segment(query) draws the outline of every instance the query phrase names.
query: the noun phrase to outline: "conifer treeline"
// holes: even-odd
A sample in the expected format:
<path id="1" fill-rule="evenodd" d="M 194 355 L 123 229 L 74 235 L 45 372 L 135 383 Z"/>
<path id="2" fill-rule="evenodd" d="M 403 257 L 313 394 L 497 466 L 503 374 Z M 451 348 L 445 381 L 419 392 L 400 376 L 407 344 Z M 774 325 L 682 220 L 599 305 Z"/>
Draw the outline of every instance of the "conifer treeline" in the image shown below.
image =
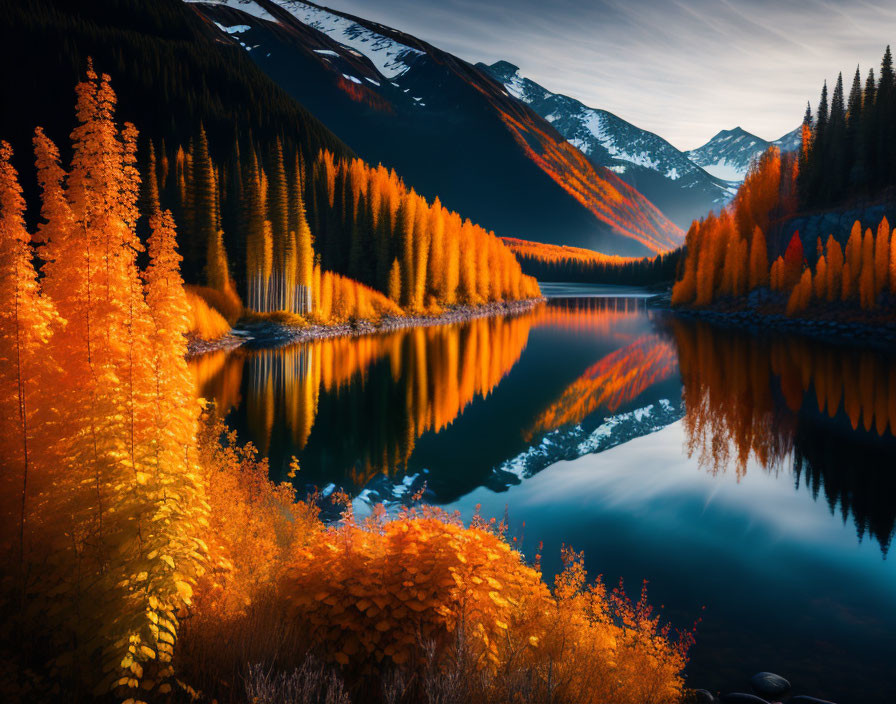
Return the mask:
<path id="1" fill-rule="evenodd" d="M 431 204 L 406 186 L 394 171 L 381 166 L 372 168 L 360 160 L 338 160 L 330 151 L 322 151 L 308 170 L 300 152 L 285 153 L 278 139 L 266 155 L 250 145 L 234 148 L 234 157 L 227 166 L 213 164 L 203 129 L 188 145 L 158 159 L 154 145 L 149 148 L 149 173 L 143 199 L 153 208 L 160 198 L 177 213 L 185 249 L 185 268 L 194 280 L 203 280 L 212 289 L 241 291 L 250 310 L 313 314 L 327 321 L 343 274 L 382 294 L 406 311 L 432 310 L 442 306 L 534 297 L 540 294 L 534 279 L 523 274 L 515 257 L 496 236 L 443 207 L 437 199 Z"/>
<path id="2" fill-rule="evenodd" d="M 888 45 L 882 60 L 878 77 L 871 68 L 864 80 L 857 66 L 848 97 L 845 93 L 842 74 L 838 78 L 829 101 L 827 83 L 823 86 L 818 107 L 814 117 L 808 105 L 803 125 L 803 135 L 798 182 L 800 203 L 804 207 L 824 207 L 851 196 L 868 197 L 896 184 L 896 83 L 891 52 Z"/>
<path id="3" fill-rule="evenodd" d="M 523 272 L 542 281 L 553 281 L 633 285 L 646 285 L 674 280 L 678 263 L 681 258 L 681 248 L 650 257 L 625 257 L 605 254 L 583 248 L 545 244 L 504 237 L 503 241 L 517 257 Z"/>

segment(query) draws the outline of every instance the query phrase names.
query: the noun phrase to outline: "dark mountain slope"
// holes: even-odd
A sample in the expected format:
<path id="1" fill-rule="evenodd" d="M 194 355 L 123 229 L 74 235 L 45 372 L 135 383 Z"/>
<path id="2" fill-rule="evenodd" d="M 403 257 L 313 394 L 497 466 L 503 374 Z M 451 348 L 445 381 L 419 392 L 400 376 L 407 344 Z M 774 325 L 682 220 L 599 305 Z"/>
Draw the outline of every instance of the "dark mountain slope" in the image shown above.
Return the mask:
<path id="1" fill-rule="evenodd" d="M 728 202 L 737 188 L 732 184 L 711 175 L 690 160 L 687 155 L 656 134 L 640 128 L 605 110 L 589 107 L 569 96 L 553 93 L 531 80 L 520 75 L 518 67 L 505 61 L 499 61 L 489 66 L 478 64 L 480 68 L 496 78 L 510 94 L 531 107 L 596 166 L 607 167 L 643 194 L 680 227 L 686 228 L 694 218 L 698 218 Z"/>
<path id="2" fill-rule="evenodd" d="M 645 254 L 674 247 L 683 234 L 637 191 L 606 169 L 596 168 L 534 111 L 507 94 L 500 84 L 480 69 L 409 35 L 357 18 L 332 12 L 302 1 L 231 1 L 190 3 L 220 34 L 220 39 L 243 47 L 257 64 L 367 160 L 393 166 L 408 182 L 429 198 L 439 195 L 447 206 L 498 232 L 542 241 L 580 245 L 618 254 Z"/>
<path id="3" fill-rule="evenodd" d="M 241 48 L 220 40 L 218 29 L 203 20 L 179 0 L 93 0 L 77 3 L 66 0 L 0 0 L 0 61 L 4 67 L 4 108 L 0 113 L 0 138 L 10 142 L 16 151 L 16 164 L 31 190 L 31 140 L 35 125 L 41 125 L 64 151 L 74 122 L 74 85 L 83 78 L 88 56 L 93 58 L 97 71 L 110 73 L 118 99 L 118 118 L 135 124 L 140 131 L 143 156 L 149 139 L 173 148 L 196 136 L 201 122 L 208 133 L 210 149 L 219 162 L 228 160 L 238 137 L 250 137 L 262 151 L 279 136 L 288 152 L 297 147 L 310 159 L 323 147 L 348 156 L 348 148 L 304 108 L 259 70 Z"/>

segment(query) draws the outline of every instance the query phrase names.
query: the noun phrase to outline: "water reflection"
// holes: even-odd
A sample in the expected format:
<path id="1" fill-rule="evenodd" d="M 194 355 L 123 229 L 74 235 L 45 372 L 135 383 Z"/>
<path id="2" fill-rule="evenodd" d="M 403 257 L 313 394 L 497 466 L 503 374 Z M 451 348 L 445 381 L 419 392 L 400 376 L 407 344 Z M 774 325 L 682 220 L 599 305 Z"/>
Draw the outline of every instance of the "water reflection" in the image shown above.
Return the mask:
<path id="1" fill-rule="evenodd" d="M 354 494 L 374 488 L 369 500 L 393 499 L 426 481 L 429 501 L 449 502 L 481 485 L 501 491 L 558 461 L 605 450 L 684 418 L 685 452 L 712 474 L 729 471 L 742 478 L 751 457 L 765 470 L 806 486 L 844 518 L 851 516 L 860 537 L 869 534 L 887 551 L 896 521 L 892 460 L 896 453 L 896 359 L 881 353 L 821 344 L 790 336 L 754 336 L 650 312 L 642 298 L 558 298 L 525 314 L 351 338 L 339 338 L 273 349 L 242 349 L 203 356 L 191 364 L 202 396 L 214 399 L 244 440 L 250 440 L 270 457 L 273 476 L 284 479 L 292 456 L 300 457 L 304 484 L 342 486 Z"/>
<path id="2" fill-rule="evenodd" d="M 730 687 L 751 670 L 779 669 L 804 689 L 837 701 L 891 701 L 892 677 L 888 679 L 896 622 L 892 591 L 896 578 L 892 559 L 885 559 L 896 526 L 896 361 L 895 356 L 812 342 L 789 336 L 744 334 L 653 312 L 641 298 L 559 298 L 523 315 L 271 349 L 242 349 L 196 359 L 191 366 L 203 395 L 214 399 L 240 437 L 266 450 L 275 480 L 285 478 L 293 454 L 301 460 L 300 485 L 343 487 L 353 495 L 359 510 L 379 501 L 402 501 L 427 483 L 426 500 L 470 513 L 478 502 L 487 516 L 507 512 L 527 551 L 543 539 L 548 572 L 563 543 L 585 550 L 590 569 L 634 584 L 649 577 L 653 595 L 677 624 L 691 623 L 707 609 L 690 670 L 697 686 Z"/>
<path id="3" fill-rule="evenodd" d="M 714 473 L 732 468 L 739 478 L 744 475 L 751 455 L 766 471 L 777 472 L 792 468 L 795 483 L 807 486 L 817 499 L 822 494 L 833 512 L 837 510 L 845 521 L 852 514 L 859 537 L 870 534 L 886 553 L 896 524 L 896 477 L 892 471 L 896 449 L 896 358 L 885 353 L 833 346 L 794 337 L 760 337 L 716 329 L 704 323 L 672 319 L 668 328 L 677 348 L 686 412 L 684 420 L 688 456 L 696 456 L 703 467 Z"/>
<path id="4" fill-rule="evenodd" d="M 654 333 L 641 336 L 630 344 L 604 357 L 587 369 L 585 373 L 563 391 L 561 396 L 539 415 L 533 427 L 526 431 L 525 437 L 529 440 L 567 424 L 578 424 L 600 408 L 610 412 L 615 412 L 653 386 L 671 377 L 677 370 L 677 362 L 672 344 Z"/>
<path id="5" fill-rule="evenodd" d="M 200 358 L 194 365 L 200 395 L 213 399 L 224 412 L 240 405 L 238 391 L 242 374 L 247 374 L 245 417 L 249 438 L 264 452 L 280 460 L 275 465 L 283 468 L 289 461 L 278 450 L 286 443 L 299 454 L 307 447 L 314 425 L 321 422 L 339 431 L 338 446 L 327 448 L 326 464 L 338 470 L 331 480 L 347 480 L 356 487 L 362 486 L 375 474 L 401 470 L 414 450 L 416 438 L 428 431 L 439 432 L 452 423 L 473 400 L 487 396 L 521 357 L 534 319 L 532 315 L 501 319 L 481 318 L 462 325 L 402 329 L 388 334 L 322 340 L 306 344 L 273 349 L 240 350 L 210 359 Z"/>

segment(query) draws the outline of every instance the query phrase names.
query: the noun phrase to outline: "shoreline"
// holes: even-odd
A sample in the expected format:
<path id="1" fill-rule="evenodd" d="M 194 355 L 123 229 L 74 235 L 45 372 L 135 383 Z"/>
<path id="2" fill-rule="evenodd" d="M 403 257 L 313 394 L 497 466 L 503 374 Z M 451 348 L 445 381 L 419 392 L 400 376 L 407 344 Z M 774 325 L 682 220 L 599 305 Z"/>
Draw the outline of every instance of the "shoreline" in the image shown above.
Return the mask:
<path id="1" fill-rule="evenodd" d="M 775 300 L 769 301 L 765 310 L 750 303 L 749 299 L 740 302 L 728 301 L 719 302 L 703 308 L 671 306 L 669 292 L 652 297 L 649 304 L 653 309 L 665 311 L 679 317 L 705 321 L 719 327 L 743 330 L 752 334 L 766 334 L 774 332 L 784 332 L 832 344 L 889 350 L 896 349 L 896 320 L 851 320 L 843 319 L 855 310 L 825 309 L 825 317 L 788 317 L 783 311 L 784 305 Z"/>
<path id="2" fill-rule="evenodd" d="M 274 347 L 336 337 L 354 337 L 391 331 L 412 327 L 426 327 L 458 323 L 479 318 L 501 315 L 515 315 L 528 311 L 548 299 L 540 298 L 494 302 L 478 306 L 454 306 L 437 315 L 386 316 L 376 321 L 362 320 L 331 325 L 311 324 L 298 326 L 266 321 L 237 324 L 231 332 L 213 340 L 203 340 L 193 337 L 188 340 L 187 359 L 198 357 L 210 352 L 234 349 L 249 343 L 257 347 Z"/>

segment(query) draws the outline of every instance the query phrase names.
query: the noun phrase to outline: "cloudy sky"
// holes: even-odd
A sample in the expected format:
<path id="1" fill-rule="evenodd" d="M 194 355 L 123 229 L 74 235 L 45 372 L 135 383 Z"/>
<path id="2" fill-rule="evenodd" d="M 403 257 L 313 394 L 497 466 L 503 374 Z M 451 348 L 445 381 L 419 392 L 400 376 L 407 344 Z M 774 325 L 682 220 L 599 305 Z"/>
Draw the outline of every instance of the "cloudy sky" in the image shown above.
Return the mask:
<path id="1" fill-rule="evenodd" d="M 697 147 L 720 130 L 738 126 L 771 141 L 799 125 L 807 99 L 816 107 L 823 79 L 834 80 L 841 69 L 850 82 L 858 62 L 864 75 L 869 67 L 878 68 L 885 45 L 896 42 L 896 2 L 889 0 L 550 0 L 316 0 L 321 4 L 399 28 L 472 62 L 505 59 L 521 67 L 522 73 L 553 91 L 574 96 L 590 106 L 605 108 L 685 149 Z"/>

